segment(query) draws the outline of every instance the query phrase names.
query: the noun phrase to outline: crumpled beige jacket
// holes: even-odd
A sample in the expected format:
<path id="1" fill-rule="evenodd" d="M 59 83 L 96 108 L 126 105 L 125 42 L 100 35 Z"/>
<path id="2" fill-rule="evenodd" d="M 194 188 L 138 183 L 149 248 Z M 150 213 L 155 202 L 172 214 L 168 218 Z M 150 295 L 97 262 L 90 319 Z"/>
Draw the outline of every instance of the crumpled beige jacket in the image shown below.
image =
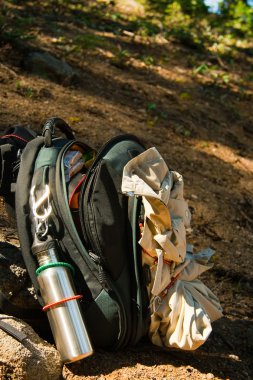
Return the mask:
<path id="1" fill-rule="evenodd" d="M 189 350 L 194 350 L 206 341 L 212 329 L 210 323 L 222 316 L 222 309 L 217 298 L 197 277 L 213 265 L 207 263 L 214 252 L 210 249 L 196 254 L 187 251 L 186 236 L 186 228 L 190 228 L 191 215 L 183 194 L 183 178 L 178 172 L 170 171 L 156 148 L 150 148 L 130 161 L 124 168 L 122 182 L 122 192 L 130 196 L 137 195 L 142 197 L 145 213 L 145 218 L 141 238 L 139 242 L 142 248 L 142 262 L 149 265 L 151 274 L 151 281 L 148 287 L 151 311 L 151 322 L 149 332 L 150 338 L 153 343 L 160 346 L 173 347 Z"/>

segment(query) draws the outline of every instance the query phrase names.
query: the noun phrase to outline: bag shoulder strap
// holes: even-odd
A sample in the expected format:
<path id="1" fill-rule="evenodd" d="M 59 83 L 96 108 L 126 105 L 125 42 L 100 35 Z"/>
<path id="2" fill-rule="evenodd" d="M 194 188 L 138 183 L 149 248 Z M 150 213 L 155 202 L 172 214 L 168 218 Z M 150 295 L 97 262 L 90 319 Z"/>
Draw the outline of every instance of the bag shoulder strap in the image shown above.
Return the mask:
<path id="1" fill-rule="evenodd" d="M 31 229 L 30 215 L 29 206 L 29 202 L 31 186 L 34 170 L 36 159 L 40 150 L 44 143 L 44 137 L 40 136 L 29 142 L 23 152 L 19 171 L 17 179 L 17 186 L 15 196 L 15 202 L 17 226 L 21 249 L 24 261 L 27 268 L 33 284 L 37 284 L 36 274 L 35 276 L 36 265 L 30 253 L 33 240 Z"/>
<path id="2" fill-rule="evenodd" d="M 2 320 L 5 319 L 12 318 L 10 317 L 0 317 L 0 328 L 7 333 L 13 337 L 21 343 L 27 338 L 27 335 L 17 329 L 8 323 Z"/>

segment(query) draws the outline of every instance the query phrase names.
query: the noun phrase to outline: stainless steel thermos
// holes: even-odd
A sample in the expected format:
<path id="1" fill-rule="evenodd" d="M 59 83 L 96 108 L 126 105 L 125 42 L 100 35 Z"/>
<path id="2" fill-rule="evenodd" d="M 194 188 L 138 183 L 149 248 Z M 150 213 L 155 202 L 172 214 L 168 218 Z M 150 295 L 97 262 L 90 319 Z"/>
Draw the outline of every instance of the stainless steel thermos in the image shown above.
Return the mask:
<path id="1" fill-rule="evenodd" d="M 32 247 L 32 250 L 37 259 L 39 266 L 36 272 L 42 298 L 45 302 L 44 311 L 46 311 L 55 341 L 56 346 L 61 355 L 63 362 L 71 362 L 79 360 L 91 355 L 93 352 L 92 346 L 87 332 L 81 312 L 78 299 L 82 296 L 77 295 L 72 279 L 72 272 L 73 268 L 70 264 L 60 261 L 59 248 L 57 241 L 49 237 L 45 242 L 41 241 L 36 238 Z"/>

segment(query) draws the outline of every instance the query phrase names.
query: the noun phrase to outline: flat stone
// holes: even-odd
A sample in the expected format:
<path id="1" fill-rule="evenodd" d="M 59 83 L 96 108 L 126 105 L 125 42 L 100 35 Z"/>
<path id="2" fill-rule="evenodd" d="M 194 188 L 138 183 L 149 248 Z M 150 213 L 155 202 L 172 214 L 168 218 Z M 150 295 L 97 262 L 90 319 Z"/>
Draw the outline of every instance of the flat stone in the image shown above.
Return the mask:
<path id="1" fill-rule="evenodd" d="M 15 328 L 25 336 L 22 343 L 1 329 L 0 330 L 0 347 L 1 369 L 1 378 L 10 378 L 14 380 L 23 380 L 27 379 L 32 380 L 43 380 L 48 379 L 53 380 L 57 380 L 61 378 L 62 369 L 62 365 L 59 353 L 53 346 L 38 336 L 30 326 L 21 320 L 6 315 L 0 314 L 0 319 L 9 325 Z"/>
<path id="2" fill-rule="evenodd" d="M 68 84 L 77 81 L 81 79 L 81 75 L 77 70 L 72 67 L 66 62 L 46 52 L 32 52 L 28 54 L 24 61 L 24 65 L 26 69 L 35 74 L 39 75 L 43 77 L 48 78 L 62 82 Z"/>

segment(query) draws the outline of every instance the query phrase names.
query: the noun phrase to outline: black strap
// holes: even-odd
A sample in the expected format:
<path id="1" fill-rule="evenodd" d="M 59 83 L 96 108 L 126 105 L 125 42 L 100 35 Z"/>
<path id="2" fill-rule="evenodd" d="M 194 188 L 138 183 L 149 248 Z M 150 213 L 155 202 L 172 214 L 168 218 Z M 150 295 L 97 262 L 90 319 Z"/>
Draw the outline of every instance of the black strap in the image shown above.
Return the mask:
<path id="1" fill-rule="evenodd" d="M 6 144 L 0 147 L 0 194 L 3 196 L 8 195 L 10 192 L 10 188 L 12 180 L 12 165 L 15 160 L 16 160 L 17 154 L 17 148 L 14 146 L 10 144 Z"/>
<path id="2" fill-rule="evenodd" d="M 20 342 L 23 343 L 23 342 L 27 337 L 28 336 L 11 325 L 4 321 L 3 320 L 3 319 L 7 319 L 12 317 L 0 317 L 0 328 L 7 333 L 13 337 Z"/>

